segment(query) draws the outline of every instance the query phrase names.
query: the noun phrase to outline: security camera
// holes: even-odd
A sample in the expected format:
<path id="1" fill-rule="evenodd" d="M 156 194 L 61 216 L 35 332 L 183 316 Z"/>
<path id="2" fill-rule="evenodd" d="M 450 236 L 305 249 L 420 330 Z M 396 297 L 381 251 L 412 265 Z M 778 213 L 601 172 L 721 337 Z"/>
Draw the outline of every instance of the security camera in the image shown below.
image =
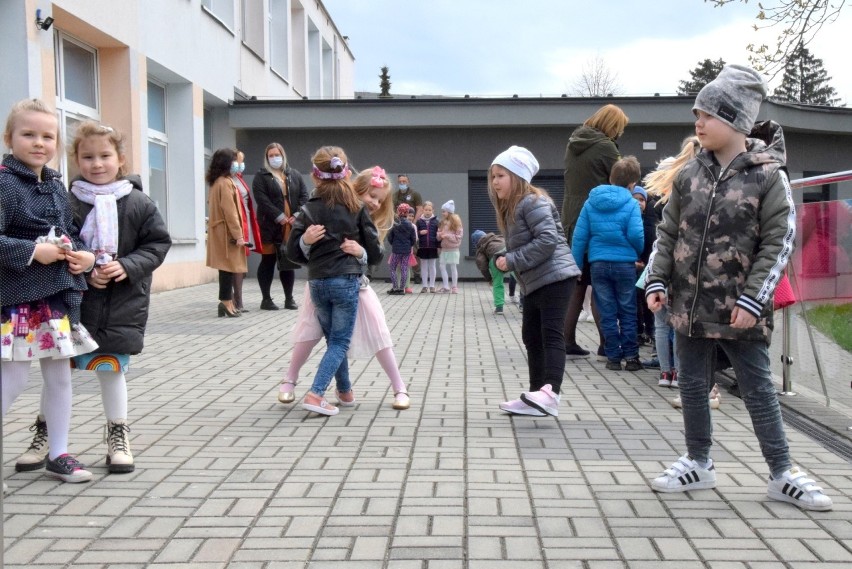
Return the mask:
<path id="1" fill-rule="evenodd" d="M 43 19 L 41 17 L 41 10 L 37 8 L 36 14 L 36 18 L 35 22 L 37 27 L 42 30 L 45 31 L 49 30 L 52 25 L 54 21 L 53 17 L 49 16 Z"/>

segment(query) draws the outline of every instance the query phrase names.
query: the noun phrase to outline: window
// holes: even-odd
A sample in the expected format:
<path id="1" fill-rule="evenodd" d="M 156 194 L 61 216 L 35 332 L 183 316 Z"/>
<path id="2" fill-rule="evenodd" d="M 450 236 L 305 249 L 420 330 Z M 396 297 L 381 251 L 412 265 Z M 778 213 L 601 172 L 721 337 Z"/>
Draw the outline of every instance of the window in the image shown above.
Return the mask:
<path id="1" fill-rule="evenodd" d="M 57 109 L 65 143 L 69 147 L 73 139 L 78 125 L 85 120 L 100 120 L 98 70 L 98 59 L 96 49 L 66 35 L 58 32 L 55 46 L 57 103 Z M 68 159 L 66 153 L 61 153 L 59 169 L 68 182 L 79 174 L 74 161 Z"/>
<path id="2" fill-rule="evenodd" d="M 230 30 L 234 30 L 234 0 L 202 0 L 202 5 L 206 10 L 223 24 Z"/>
<path id="3" fill-rule="evenodd" d="M 270 48 L 270 63 L 271 69 L 287 80 L 289 76 L 289 43 L 290 29 L 288 0 L 270 0 L 269 5 L 269 26 Z"/>
<path id="4" fill-rule="evenodd" d="M 150 196 L 155 203 L 167 226 L 169 222 L 168 215 L 169 211 L 168 202 L 168 138 L 166 132 L 166 87 L 150 80 L 147 84 L 148 130 L 148 156 L 149 176 L 147 188 Z"/>
<path id="5" fill-rule="evenodd" d="M 247 47 L 259 57 L 265 60 L 264 45 L 264 3 L 259 0 L 242 0 L 242 23 L 241 38 L 245 46 Z"/>

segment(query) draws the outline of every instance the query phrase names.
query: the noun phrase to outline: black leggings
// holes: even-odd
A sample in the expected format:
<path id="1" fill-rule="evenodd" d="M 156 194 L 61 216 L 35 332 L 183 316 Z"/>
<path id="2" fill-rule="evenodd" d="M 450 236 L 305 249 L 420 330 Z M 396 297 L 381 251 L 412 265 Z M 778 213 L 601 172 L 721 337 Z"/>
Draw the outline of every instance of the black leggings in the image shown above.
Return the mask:
<path id="1" fill-rule="evenodd" d="M 226 271 L 220 270 L 218 271 L 219 281 L 219 301 L 229 301 L 233 299 L 234 273 Z"/>
<path id="2" fill-rule="evenodd" d="M 263 254 L 257 272 L 258 283 L 262 294 L 263 300 L 271 300 L 271 293 L 270 291 L 277 260 L 277 256 L 274 252 L 270 254 Z M 292 299 L 295 280 L 295 274 L 294 270 L 283 270 L 278 272 L 283 288 L 286 300 Z"/>

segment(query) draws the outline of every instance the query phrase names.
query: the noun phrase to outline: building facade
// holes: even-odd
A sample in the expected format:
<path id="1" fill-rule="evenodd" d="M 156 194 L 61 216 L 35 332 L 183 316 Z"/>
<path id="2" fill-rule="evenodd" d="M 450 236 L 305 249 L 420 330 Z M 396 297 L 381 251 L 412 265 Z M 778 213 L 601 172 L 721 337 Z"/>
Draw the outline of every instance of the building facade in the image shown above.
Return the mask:
<path id="1" fill-rule="evenodd" d="M 229 103 L 235 100 L 353 98 L 354 57 L 320 0 L 3 0 L 0 4 L 0 67 L 4 79 L 0 84 L 0 108 L 6 112 L 18 99 L 40 98 L 57 108 L 65 140 L 73 136 L 75 125 L 86 119 L 98 120 L 125 133 L 128 143 L 128 167 L 141 175 L 146 189 L 166 219 L 174 244 L 163 266 L 153 275 L 155 291 L 208 282 L 217 275 L 205 266 L 206 164 L 215 149 L 236 145 L 236 130 L 230 124 Z M 70 181 L 76 174 L 74 164 L 63 155 L 53 165 Z"/>

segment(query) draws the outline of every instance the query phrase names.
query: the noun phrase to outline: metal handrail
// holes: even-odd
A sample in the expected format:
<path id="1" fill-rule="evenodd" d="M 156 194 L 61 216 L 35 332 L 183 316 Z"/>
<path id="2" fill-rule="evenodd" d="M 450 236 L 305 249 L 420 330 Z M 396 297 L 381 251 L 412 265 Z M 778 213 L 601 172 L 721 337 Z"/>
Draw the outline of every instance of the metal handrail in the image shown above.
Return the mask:
<path id="1" fill-rule="evenodd" d="M 852 170 L 848 170 L 846 171 L 821 175 L 805 178 L 795 180 L 791 180 L 790 184 L 793 189 L 799 189 L 832 183 L 848 181 L 852 180 Z"/>

